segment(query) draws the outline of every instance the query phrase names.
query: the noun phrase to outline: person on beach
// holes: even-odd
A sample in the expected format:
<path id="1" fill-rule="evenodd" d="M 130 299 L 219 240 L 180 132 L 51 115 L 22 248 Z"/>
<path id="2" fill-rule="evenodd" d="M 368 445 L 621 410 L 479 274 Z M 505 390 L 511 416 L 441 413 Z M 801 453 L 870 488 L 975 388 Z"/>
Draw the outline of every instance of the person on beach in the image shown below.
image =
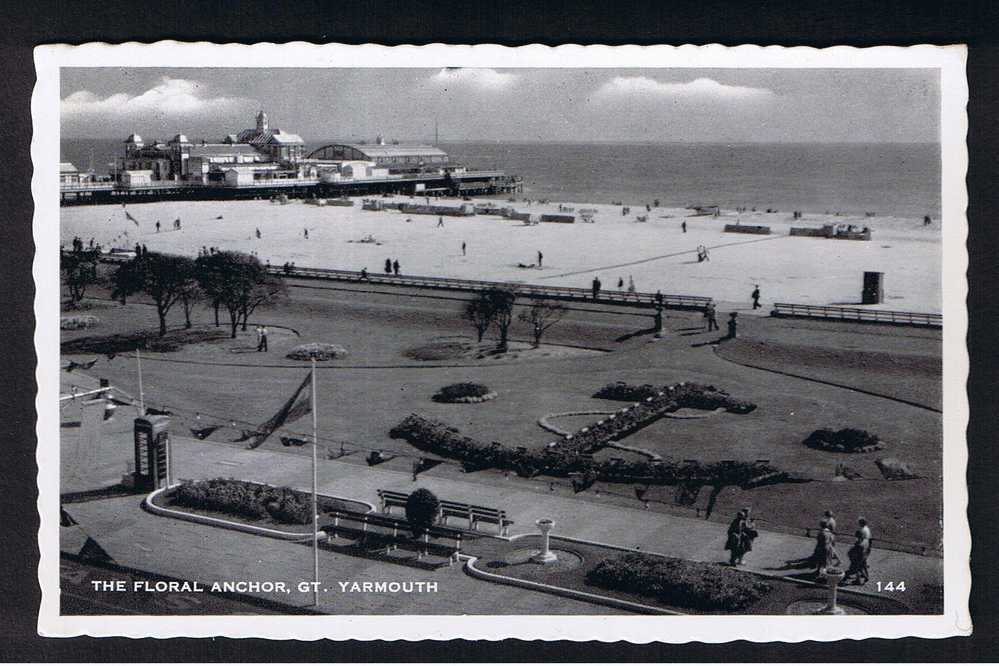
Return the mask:
<path id="1" fill-rule="evenodd" d="M 463 241 L 461 245 L 462 256 L 466 256 L 466 250 L 467 246 L 465 241 Z"/>
<path id="2" fill-rule="evenodd" d="M 709 302 L 704 311 L 704 317 L 707 322 L 707 331 L 709 332 L 713 330 L 720 330 L 716 317 L 716 309 L 713 302 Z"/>
<path id="3" fill-rule="evenodd" d="M 925 215 L 923 219 L 923 223 L 925 227 L 931 225 L 932 221 L 930 216 L 929 215 Z"/>
<path id="4" fill-rule="evenodd" d="M 443 217 L 441 216 L 439 216 L 437 227 L 439 228 L 443 228 L 444 226 Z"/>
<path id="5" fill-rule="evenodd" d="M 393 261 L 392 266 L 395 277 L 400 275 L 400 264 L 398 260 L 399 259 L 397 259 Z"/>
<path id="6" fill-rule="evenodd" d="M 309 232 L 308 228 L 304 228 L 304 237 L 305 239 L 309 239 Z"/>
<path id="7" fill-rule="evenodd" d="M 159 220 L 157 220 L 155 224 L 155 229 L 156 233 L 159 233 L 161 229 L 161 224 Z"/>
<path id="8" fill-rule="evenodd" d="M 636 291 L 635 282 L 634 284 L 633 276 L 629 275 L 628 287 L 627 289 L 628 293 L 635 293 Z"/>
<path id="9" fill-rule="evenodd" d="M 761 308 L 760 301 L 760 291 L 758 283 L 754 289 L 751 295 L 753 302 L 753 310 Z"/>
<path id="10" fill-rule="evenodd" d="M 869 579 L 868 560 L 871 550 L 871 532 L 865 518 L 861 517 L 858 520 L 858 528 L 855 533 L 855 542 L 848 552 L 850 564 L 844 579 L 844 584 L 864 585 Z M 852 583 L 848 582 L 852 575 Z"/>
<path id="11" fill-rule="evenodd" d="M 543 263 L 543 253 L 539 250 L 537 254 L 538 260 L 538 268 L 542 267 Z"/>
<path id="12" fill-rule="evenodd" d="M 367 267 L 363 267 L 360 272 L 360 278 L 362 281 L 368 279 Z"/>
<path id="13" fill-rule="evenodd" d="M 681 224 L 682 233 L 686 234 L 687 232 L 687 224 L 685 220 L 683 220 Z"/>
<path id="14" fill-rule="evenodd" d="M 623 277 L 619 277 L 619 279 L 617 283 L 617 287 L 619 290 L 623 290 L 624 286 L 624 281 Z"/>
<path id="15" fill-rule="evenodd" d="M 260 239 L 261 237 L 261 232 L 259 228 L 256 228 L 255 231 L 255 235 L 257 239 Z"/>
<path id="16" fill-rule="evenodd" d="M 600 291 L 601 287 L 601 282 L 598 277 L 594 277 L 591 287 L 592 295 L 592 299 L 596 300 Z"/>
<path id="17" fill-rule="evenodd" d="M 392 273 L 392 262 L 390 258 L 386 258 L 385 262 L 384 263 L 384 271 L 387 275 Z"/>

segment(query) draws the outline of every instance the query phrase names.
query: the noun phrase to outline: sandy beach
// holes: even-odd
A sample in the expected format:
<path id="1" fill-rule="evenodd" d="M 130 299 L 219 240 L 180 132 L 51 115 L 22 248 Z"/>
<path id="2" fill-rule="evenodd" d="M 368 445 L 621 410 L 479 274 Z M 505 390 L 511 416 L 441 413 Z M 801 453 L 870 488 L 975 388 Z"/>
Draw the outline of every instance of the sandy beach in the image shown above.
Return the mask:
<path id="1" fill-rule="evenodd" d="M 362 210 L 360 197 L 353 207 L 313 206 L 294 200 L 283 206 L 266 201 L 189 202 L 177 201 L 144 204 L 64 207 L 60 211 L 61 241 L 68 245 L 74 236 L 110 247 L 130 248 L 140 242 L 151 250 L 196 255 L 204 246 L 255 252 L 264 262 L 382 272 L 386 258 L 398 259 L 403 274 L 454 277 L 584 287 L 598 276 L 605 288 L 614 289 L 633 278 L 636 290 L 708 296 L 724 303 L 748 303 L 753 286 L 759 283 L 764 303 L 783 302 L 854 306 L 859 304 L 864 270 L 885 272 L 885 302 L 879 308 L 923 312 L 941 312 L 941 234 L 939 220 L 924 228 L 921 219 L 884 216 L 870 218 L 807 212 L 797 221 L 788 210 L 777 213 L 722 211 L 720 217 L 692 216 L 690 209 L 652 208 L 632 204 L 629 215 L 622 215 L 620 206 L 564 203 L 573 209 L 596 209 L 593 223 L 530 225 L 498 216 L 446 217 L 441 228 L 436 216 Z M 820 227 L 824 224 L 850 224 L 872 228 L 872 241 L 850 241 L 787 236 L 790 226 Z M 492 205 L 513 206 L 522 213 L 559 213 L 559 204 L 491 201 Z M 770 226 L 771 235 L 725 233 L 723 227 L 736 223 Z M 710 261 L 698 262 L 696 250 L 701 244 L 710 250 Z M 403 196 L 384 199 L 422 203 L 424 199 Z M 544 255 L 542 267 L 522 268 L 537 263 L 539 250 Z M 461 201 L 441 199 L 439 205 L 458 205 Z M 172 231 L 173 221 L 180 218 L 182 230 Z M 377 242 L 359 242 L 369 236 Z M 687 234 L 680 229 L 686 219 Z"/>

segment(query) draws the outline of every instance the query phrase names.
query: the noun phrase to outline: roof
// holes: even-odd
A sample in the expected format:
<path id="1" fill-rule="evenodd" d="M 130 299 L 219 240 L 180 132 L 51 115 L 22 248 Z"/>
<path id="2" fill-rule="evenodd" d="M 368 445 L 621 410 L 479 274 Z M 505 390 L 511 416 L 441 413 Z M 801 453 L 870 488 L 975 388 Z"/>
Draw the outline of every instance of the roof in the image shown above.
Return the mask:
<path id="1" fill-rule="evenodd" d="M 59 162 L 59 170 L 60 174 L 65 173 L 78 173 L 78 169 L 72 163 L 66 162 Z"/>
<path id="2" fill-rule="evenodd" d="M 169 143 L 190 143 L 187 137 L 183 134 L 178 134 L 173 137 Z"/>
<path id="3" fill-rule="evenodd" d="M 190 156 L 210 156 L 243 155 L 248 154 L 253 155 L 257 155 L 258 151 L 252 146 L 248 144 L 200 144 L 192 145 L 189 152 Z"/>
<path id="4" fill-rule="evenodd" d="M 437 147 L 426 145 L 410 145 L 394 144 L 390 145 L 368 144 L 347 144 L 351 147 L 374 159 L 396 157 L 414 156 L 427 157 L 447 157 L 447 153 Z"/>
<path id="5" fill-rule="evenodd" d="M 141 136 L 135 133 L 133 133 L 126 139 L 125 143 L 142 143 L 142 139 Z"/>
<path id="6" fill-rule="evenodd" d="M 304 141 L 296 134 L 282 132 L 280 129 L 269 129 L 258 132 L 255 128 L 242 130 L 238 135 L 237 138 L 240 143 L 246 143 L 254 145 L 262 145 L 270 143 L 287 144 L 304 144 Z"/>

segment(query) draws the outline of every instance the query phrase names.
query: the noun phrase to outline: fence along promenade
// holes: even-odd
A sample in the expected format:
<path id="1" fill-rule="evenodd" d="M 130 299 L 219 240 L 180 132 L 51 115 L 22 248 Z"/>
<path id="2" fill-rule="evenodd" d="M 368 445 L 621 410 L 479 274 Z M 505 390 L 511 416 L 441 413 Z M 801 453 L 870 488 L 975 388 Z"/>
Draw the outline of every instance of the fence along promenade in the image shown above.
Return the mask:
<path id="1" fill-rule="evenodd" d="M 938 314 L 883 310 L 879 310 L 830 306 L 820 306 L 800 304 L 775 303 L 771 315 L 775 317 L 792 317 L 826 319 L 849 321 L 932 327 L 940 328 L 943 324 L 942 315 Z"/>
<path id="2" fill-rule="evenodd" d="M 594 299 L 590 289 L 580 288 L 532 285 L 528 284 L 422 276 L 402 275 L 398 276 L 378 273 L 363 275 L 359 272 L 335 269 L 296 267 L 288 271 L 281 267 L 272 266 L 269 270 L 271 274 L 287 277 L 331 280 L 358 283 L 377 284 L 473 292 L 479 292 L 494 288 L 510 288 L 520 297 L 576 301 L 647 308 L 655 308 L 658 294 L 643 292 L 633 292 L 606 290 L 602 289 Z M 669 294 L 662 294 L 663 308 L 678 310 L 694 310 L 703 311 L 713 299 L 709 297 Z"/>

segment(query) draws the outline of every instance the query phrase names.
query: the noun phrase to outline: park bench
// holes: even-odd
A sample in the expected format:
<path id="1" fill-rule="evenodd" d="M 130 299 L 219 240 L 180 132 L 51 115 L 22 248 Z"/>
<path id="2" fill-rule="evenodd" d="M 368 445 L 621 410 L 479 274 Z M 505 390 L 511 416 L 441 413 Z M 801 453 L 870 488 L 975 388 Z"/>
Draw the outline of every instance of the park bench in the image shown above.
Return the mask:
<path id="1" fill-rule="evenodd" d="M 404 536 L 412 530 L 406 519 L 391 516 L 347 510 L 335 510 L 328 513 L 333 522 L 322 527 L 331 544 L 343 538 L 362 546 L 389 553 L 397 549 L 400 543 L 405 544 L 408 540 Z M 425 532 L 421 547 L 424 555 L 435 553 L 443 553 L 449 558 L 461 552 L 462 534 L 459 530 L 434 525 Z M 430 538 L 450 540 L 453 544 L 449 547 L 440 544 L 430 544 Z"/>
<path id="2" fill-rule="evenodd" d="M 442 520 L 446 526 L 449 518 L 455 517 L 467 520 L 469 524 L 469 529 L 476 531 L 479 523 L 484 523 L 496 525 L 500 535 L 505 536 L 510 525 L 514 524 L 513 520 L 508 519 L 505 511 L 479 505 L 442 500 L 440 504 Z M 409 495 L 402 492 L 387 490 L 379 490 L 378 494 L 382 512 L 388 514 L 395 507 L 405 508 Z"/>

